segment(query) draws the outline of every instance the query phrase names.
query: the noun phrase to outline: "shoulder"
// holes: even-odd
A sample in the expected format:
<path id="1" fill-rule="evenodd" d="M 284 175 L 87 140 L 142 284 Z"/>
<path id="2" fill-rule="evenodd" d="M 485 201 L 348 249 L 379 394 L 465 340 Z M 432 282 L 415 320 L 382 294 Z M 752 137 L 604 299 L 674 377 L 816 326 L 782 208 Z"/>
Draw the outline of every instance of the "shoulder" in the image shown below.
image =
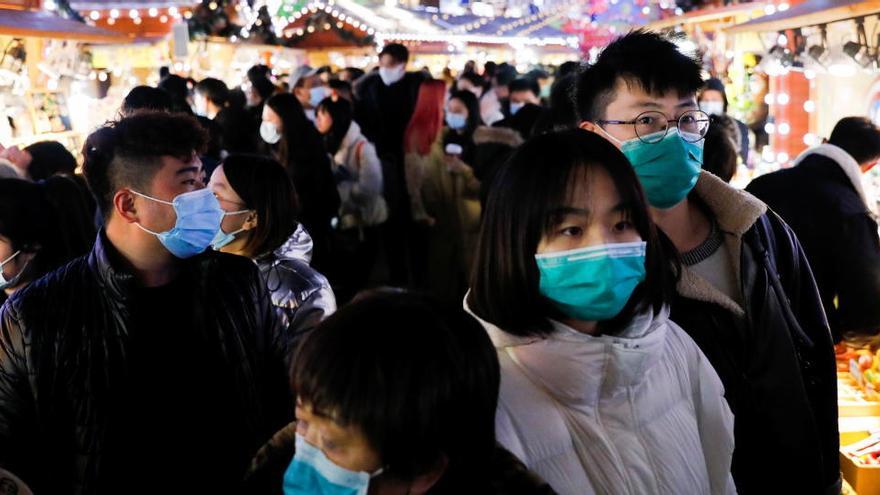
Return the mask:
<path id="1" fill-rule="evenodd" d="M 299 306 L 306 300 L 324 290 L 330 290 L 330 284 L 325 276 L 312 268 L 309 264 L 301 260 L 288 258 L 273 258 L 259 262 L 260 272 L 271 293 L 273 303 L 277 306 Z"/>

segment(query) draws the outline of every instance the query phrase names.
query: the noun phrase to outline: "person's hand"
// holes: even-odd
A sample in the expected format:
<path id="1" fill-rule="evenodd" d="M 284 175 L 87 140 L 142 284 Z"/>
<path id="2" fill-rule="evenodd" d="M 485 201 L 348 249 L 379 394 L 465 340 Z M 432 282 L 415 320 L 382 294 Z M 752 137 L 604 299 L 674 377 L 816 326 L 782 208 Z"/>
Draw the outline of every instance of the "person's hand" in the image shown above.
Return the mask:
<path id="1" fill-rule="evenodd" d="M 445 155 L 444 161 L 445 161 L 448 171 L 453 174 L 458 175 L 466 175 L 472 171 L 471 167 L 462 161 L 459 156 L 455 155 Z"/>

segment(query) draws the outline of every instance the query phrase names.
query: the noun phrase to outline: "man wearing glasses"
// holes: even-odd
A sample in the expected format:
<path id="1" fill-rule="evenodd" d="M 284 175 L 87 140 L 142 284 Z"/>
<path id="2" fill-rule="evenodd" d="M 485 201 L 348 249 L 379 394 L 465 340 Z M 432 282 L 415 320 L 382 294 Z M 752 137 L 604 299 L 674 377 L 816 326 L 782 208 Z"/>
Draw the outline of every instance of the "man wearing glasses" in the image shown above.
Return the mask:
<path id="1" fill-rule="evenodd" d="M 830 332 L 809 264 L 794 233 L 760 201 L 701 170 L 703 144 L 710 118 L 697 107 L 696 93 L 702 85 L 701 68 L 695 60 L 679 52 L 674 43 L 655 33 L 635 31 L 611 43 L 593 65 L 580 74 L 575 95 L 582 128 L 599 134 L 616 144 L 631 162 L 650 203 L 655 222 L 676 249 L 681 262 L 677 294 L 670 317 L 687 331 L 716 369 L 725 386 L 725 396 L 735 416 L 735 449 L 732 470 L 739 494 L 762 493 L 830 494 L 840 492 L 835 362 Z"/>

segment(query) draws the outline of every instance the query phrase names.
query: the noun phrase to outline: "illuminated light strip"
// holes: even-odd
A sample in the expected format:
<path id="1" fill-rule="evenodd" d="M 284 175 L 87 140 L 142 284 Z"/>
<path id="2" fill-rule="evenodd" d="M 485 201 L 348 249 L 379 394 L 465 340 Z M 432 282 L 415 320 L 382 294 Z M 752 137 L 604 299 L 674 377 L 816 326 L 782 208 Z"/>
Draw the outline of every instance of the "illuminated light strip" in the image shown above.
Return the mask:
<path id="1" fill-rule="evenodd" d="M 455 34 L 447 35 L 415 34 L 409 33 L 377 33 L 376 38 L 384 40 L 413 41 L 432 42 L 463 43 L 504 44 L 535 45 L 539 46 L 552 45 L 571 46 L 572 42 L 578 39 L 575 37 L 561 37 L 539 38 L 516 36 L 518 37 L 502 36 L 480 35 L 459 35 Z"/>

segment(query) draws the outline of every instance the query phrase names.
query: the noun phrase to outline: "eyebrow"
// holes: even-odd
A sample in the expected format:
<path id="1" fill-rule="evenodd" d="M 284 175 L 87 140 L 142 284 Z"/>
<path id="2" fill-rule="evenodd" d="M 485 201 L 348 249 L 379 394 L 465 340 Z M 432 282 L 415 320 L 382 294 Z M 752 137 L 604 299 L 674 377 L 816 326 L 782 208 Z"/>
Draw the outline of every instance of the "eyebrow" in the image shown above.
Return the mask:
<path id="1" fill-rule="evenodd" d="M 175 174 L 176 176 L 183 175 L 189 173 L 198 173 L 199 171 L 199 167 L 192 166 L 190 167 L 186 167 L 178 170 Z"/>
<path id="2" fill-rule="evenodd" d="M 588 217 L 592 214 L 588 209 L 572 207 L 573 206 L 565 206 L 554 209 L 550 211 L 550 215 L 557 217 L 562 217 L 570 215 L 578 215 Z"/>

